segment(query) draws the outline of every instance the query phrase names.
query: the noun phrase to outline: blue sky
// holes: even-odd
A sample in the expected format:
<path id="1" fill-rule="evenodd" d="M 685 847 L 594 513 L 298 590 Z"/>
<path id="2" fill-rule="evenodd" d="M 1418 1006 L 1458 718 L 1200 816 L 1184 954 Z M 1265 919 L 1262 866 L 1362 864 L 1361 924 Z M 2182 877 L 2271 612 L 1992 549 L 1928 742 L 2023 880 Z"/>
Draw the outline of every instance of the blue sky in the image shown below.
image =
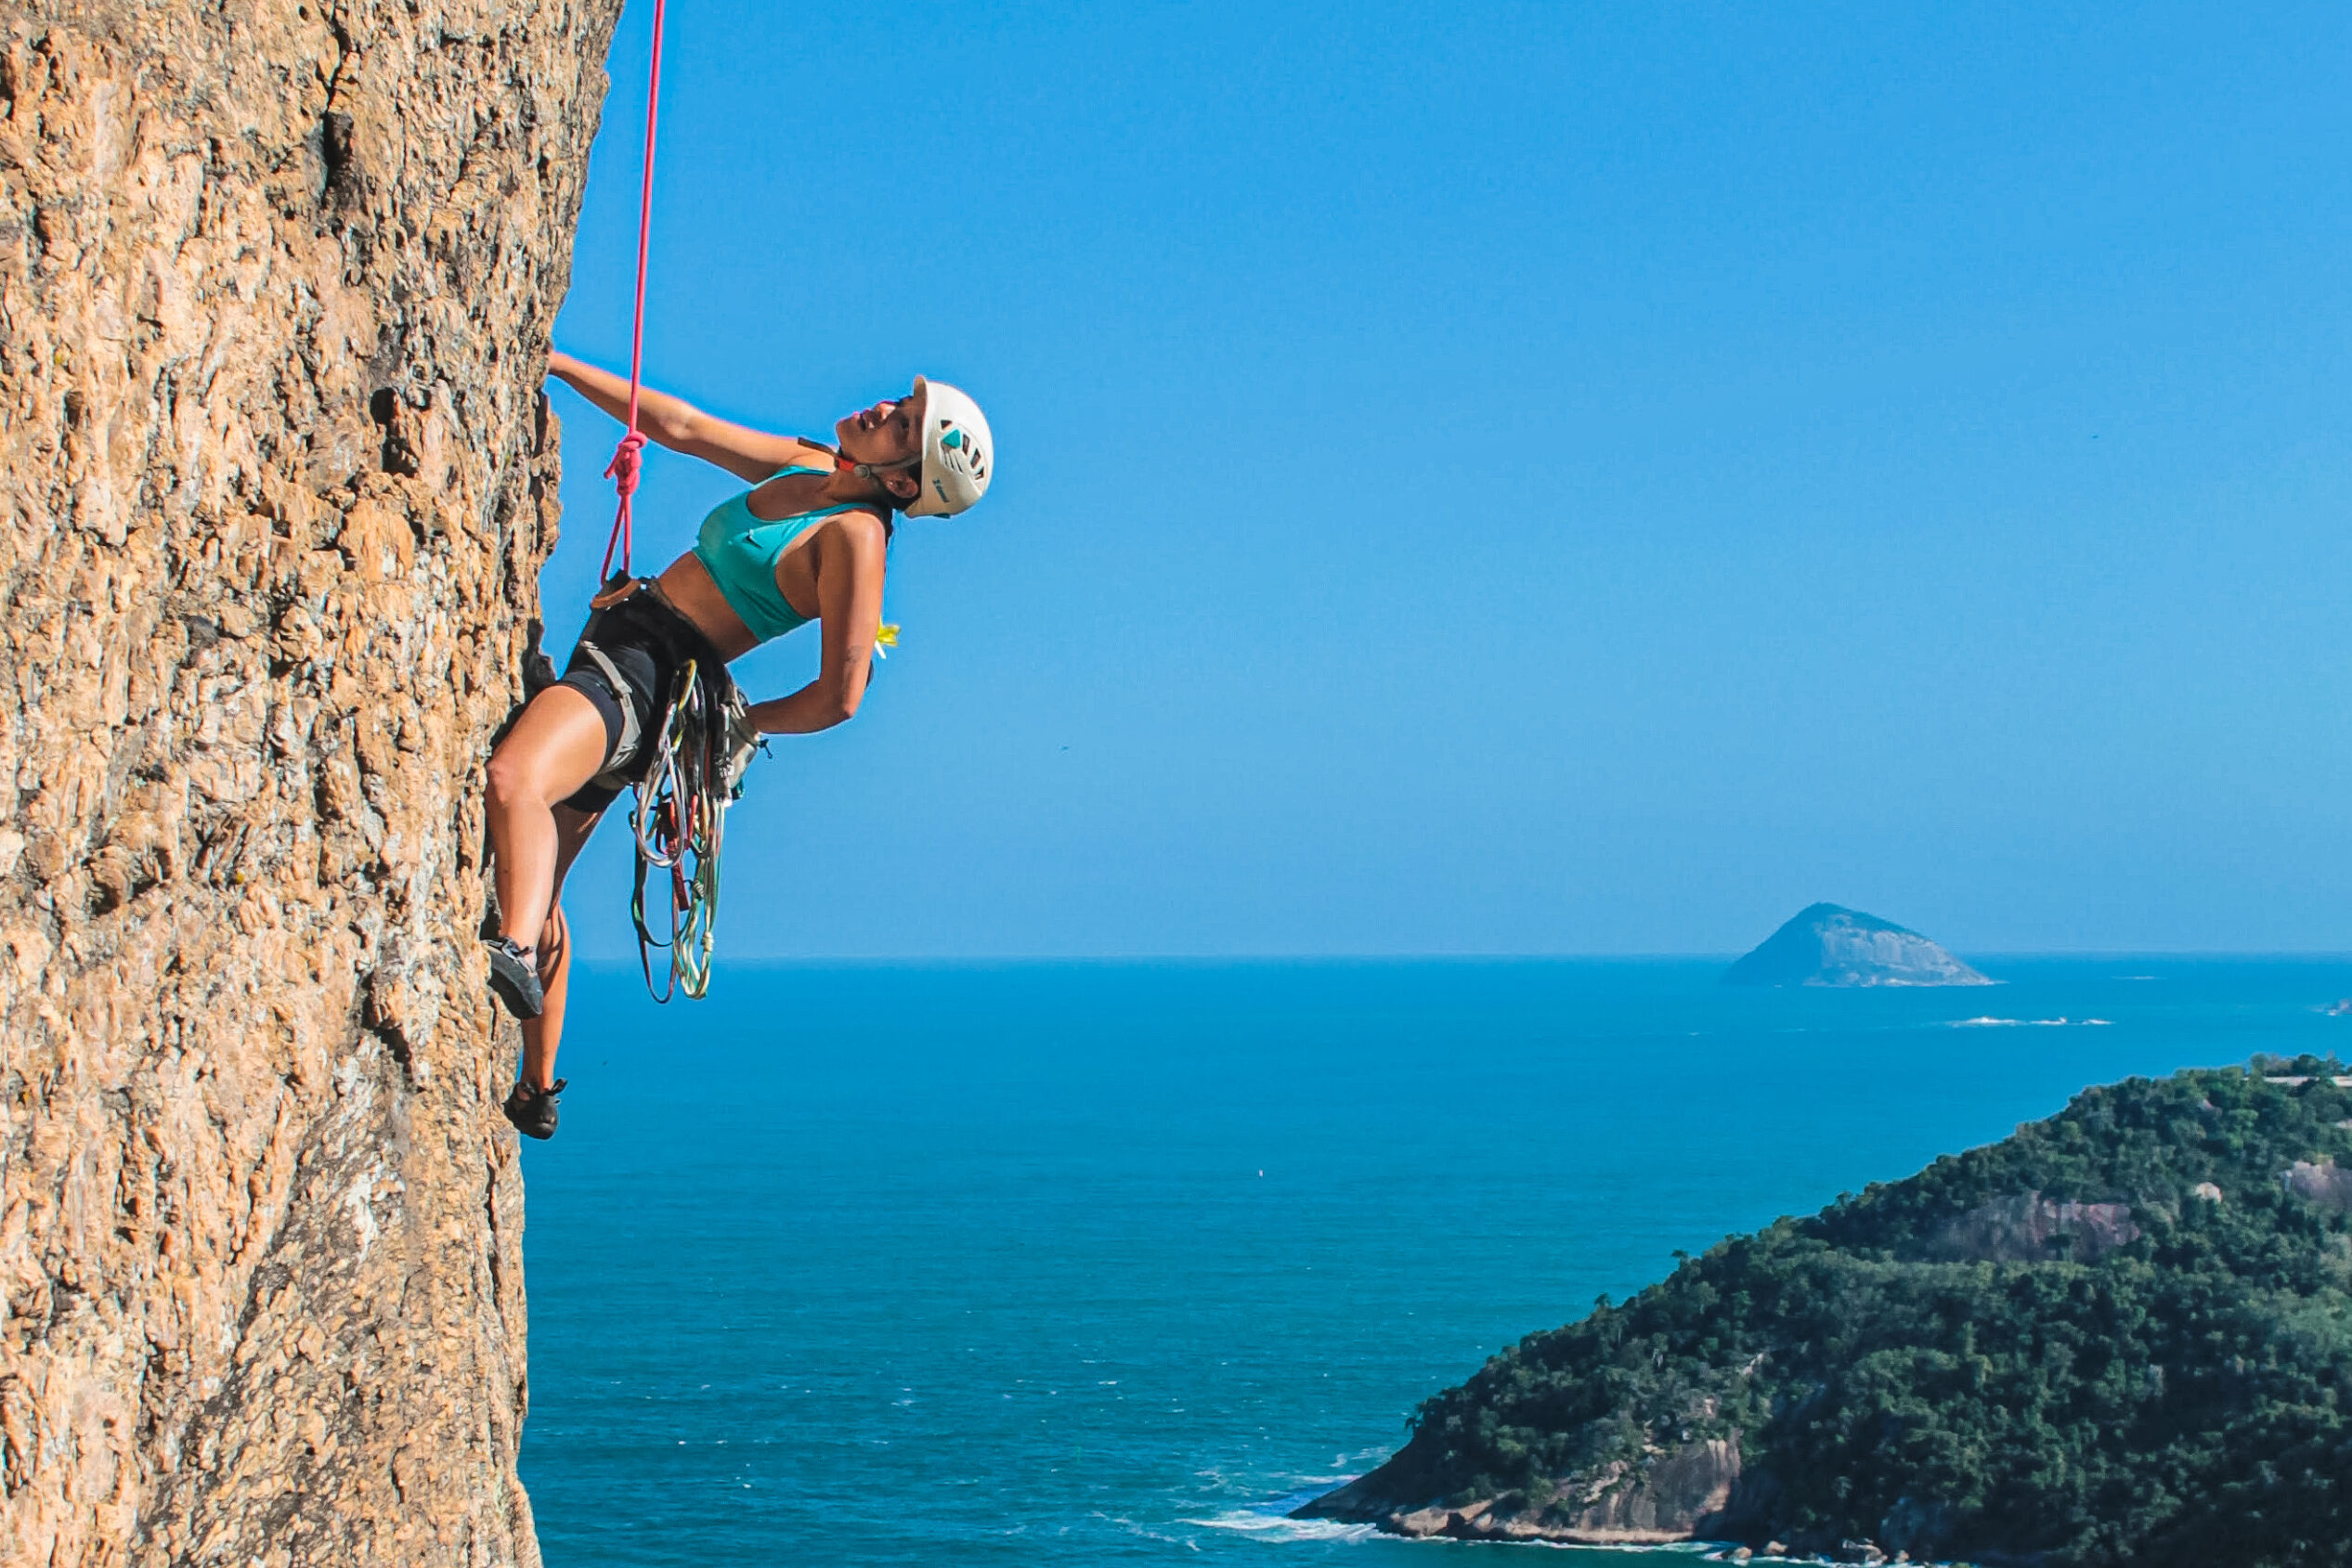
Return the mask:
<path id="1" fill-rule="evenodd" d="M 721 950 L 736 956 L 1634 952 L 1736 951 L 1816 898 L 1862 906 L 1971 950 L 2352 950 L 2351 307 L 2352 12 L 2341 7 L 1305 6 L 795 9 L 679 0 L 669 19 L 647 378 L 734 418 L 810 433 L 923 371 L 966 385 L 992 416 L 1001 476 L 980 510 L 901 529 L 887 602 L 905 638 L 851 725 L 774 745 L 730 821 Z M 630 3 L 557 341 L 624 370 L 649 3 Z M 542 582 L 557 643 L 578 628 L 609 518 L 612 424 L 565 393 L 566 536 Z M 641 570 L 684 548 L 726 476 L 662 456 L 640 498 Z M 626 832 L 607 831 L 566 897 L 591 953 L 626 952 Z M 809 633 L 737 667 L 755 695 L 780 693 L 814 670 Z"/>

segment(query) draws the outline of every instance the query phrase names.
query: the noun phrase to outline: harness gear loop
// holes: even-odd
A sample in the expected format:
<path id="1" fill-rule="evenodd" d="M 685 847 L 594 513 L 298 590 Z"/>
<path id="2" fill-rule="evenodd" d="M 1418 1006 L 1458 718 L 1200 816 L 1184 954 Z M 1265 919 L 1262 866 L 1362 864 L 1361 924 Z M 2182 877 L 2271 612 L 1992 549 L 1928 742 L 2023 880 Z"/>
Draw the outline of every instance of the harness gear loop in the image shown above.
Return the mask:
<path id="1" fill-rule="evenodd" d="M 599 577 L 608 588 L 613 584 L 613 560 L 617 551 L 621 577 L 631 576 L 631 498 L 637 486 L 641 453 L 646 440 L 638 428 L 646 283 L 657 123 L 661 55 L 666 0 L 654 0 L 645 142 L 643 168 L 627 430 L 605 473 L 615 481 L 617 494 L 617 514 Z"/>
<path id="2" fill-rule="evenodd" d="M 691 658 L 679 672 L 670 700 L 656 732 L 650 764 L 636 788 L 630 819 L 636 849 L 631 909 L 646 984 L 656 1002 L 667 1004 L 679 991 L 695 1000 L 706 995 L 711 977 L 724 813 L 739 784 L 739 765 L 732 755 L 737 697 L 722 693 L 724 676 L 708 681 Z M 666 936 L 656 937 L 646 908 L 647 875 L 656 868 L 668 873 Z M 669 953 L 668 977 L 656 991 L 650 954 L 658 948 Z"/>

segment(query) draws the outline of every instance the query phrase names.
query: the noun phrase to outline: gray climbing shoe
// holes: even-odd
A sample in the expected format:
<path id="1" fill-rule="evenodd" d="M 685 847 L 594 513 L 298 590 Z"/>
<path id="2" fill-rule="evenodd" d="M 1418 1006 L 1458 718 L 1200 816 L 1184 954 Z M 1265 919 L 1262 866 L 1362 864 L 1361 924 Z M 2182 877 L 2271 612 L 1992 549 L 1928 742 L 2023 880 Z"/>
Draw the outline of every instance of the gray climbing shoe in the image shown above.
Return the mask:
<path id="1" fill-rule="evenodd" d="M 489 963 L 489 985 L 493 993 L 516 1018 L 527 1020 L 539 1017 L 544 1008 L 544 995 L 534 950 L 522 947 L 507 938 L 487 939 L 485 944 Z"/>

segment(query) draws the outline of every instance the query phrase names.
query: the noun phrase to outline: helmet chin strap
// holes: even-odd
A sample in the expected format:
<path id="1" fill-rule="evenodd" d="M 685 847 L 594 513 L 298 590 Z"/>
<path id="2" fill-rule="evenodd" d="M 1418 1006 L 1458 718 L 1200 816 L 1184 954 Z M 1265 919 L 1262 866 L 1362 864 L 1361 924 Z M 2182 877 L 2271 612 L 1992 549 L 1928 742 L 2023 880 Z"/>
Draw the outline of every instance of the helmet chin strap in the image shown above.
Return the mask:
<path id="1" fill-rule="evenodd" d="M 894 499 L 901 499 L 894 491 L 890 491 L 883 476 L 888 473 L 918 471 L 922 460 L 920 456 L 896 462 L 879 464 L 853 461 L 845 453 L 836 452 L 836 471 L 850 471 L 858 477 L 879 484 Z"/>

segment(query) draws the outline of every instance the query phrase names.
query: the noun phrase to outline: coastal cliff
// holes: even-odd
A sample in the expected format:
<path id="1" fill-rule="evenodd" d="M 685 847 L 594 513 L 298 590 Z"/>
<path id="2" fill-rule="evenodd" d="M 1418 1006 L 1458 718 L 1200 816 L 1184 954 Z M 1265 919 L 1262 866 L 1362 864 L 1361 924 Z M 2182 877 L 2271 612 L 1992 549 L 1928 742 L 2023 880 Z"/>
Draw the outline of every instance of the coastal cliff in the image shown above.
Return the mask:
<path id="1" fill-rule="evenodd" d="M 1716 1539 L 1875 1562 L 1900 1550 L 1920 1559 L 2031 1562 L 2052 1568 L 2281 1568 L 2337 1562 L 2352 1528 L 2352 1109 L 2339 1064 L 2306 1059 L 2278 1075 L 2227 1069 L 2087 1090 L 2058 1116 L 1797 1221 L 1723 1242 L 1621 1305 L 1603 1302 L 1582 1322 L 1527 1338 L 1420 1408 L 1408 1444 L 1380 1468 L 1298 1510 L 1413 1536 L 1595 1543 Z"/>
<path id="2" fill-rule="evenodd" d="M 514 703 L 555 520 L 556 434 L 538 393 L 549 323 L 561 298 L 617 0 L 33 4 L 0 24 L 0 559 L 6 668 L 0 719 L 0 1557 L 12 1563 L 532 1563 L 539 1555 L 513 1460 L 526 1401 L 521 1187 L 513 1135 L 495 1108 L 517 1044 L 487 1005 L 474 930 L 484 906 L 480 758 Z"/>

